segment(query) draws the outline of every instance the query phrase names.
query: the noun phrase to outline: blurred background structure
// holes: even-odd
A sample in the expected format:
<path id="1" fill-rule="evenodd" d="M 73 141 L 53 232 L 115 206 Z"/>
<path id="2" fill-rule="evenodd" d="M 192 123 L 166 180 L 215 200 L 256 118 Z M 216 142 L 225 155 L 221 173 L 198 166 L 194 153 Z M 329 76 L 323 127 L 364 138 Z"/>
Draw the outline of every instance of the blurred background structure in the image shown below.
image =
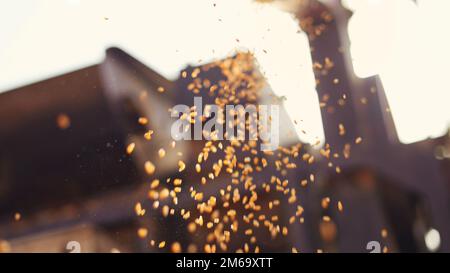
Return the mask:
<path id="1" fill-rule="evenodd" d="M 172 82 L 118 48 L 109 48 L 103 62 L 0 94 L 0 239 L 0 250 L 24 252 L 33 251 L 63 252 L 71 240 L 80 242 L 82 251 L 91 252 L 130 251 L 157 251 L 135 235 L 141 225 L 148 225 L 153 237 L 173 237 L 185 245 L 200 243 L 201 236 L 186 232 L 185 221 L 162 217 L 154 211 L 144 220 L 135 216 L 134 207 L 137 200 L 145 200 L 148 186 L 143 166 L 146 160 L 159 161 L 161 180 L 178 172 L 171 163 L 180 154 L 191 170 L 201 145 L 193 141 L 183 141 L 163 159 L 149 157 L 170 140 L 170 121 L 167 109 L 179 103 L 192 104 L 193 95 L 187 92 L 189 81 L 181 76 Z M 308 145 L 318 139 L 329 144 L 334 150 L 348 154 L 348 158 L 334 158 L 332 168 L 324 160 L 286 175 L 289 180 L 300 181 L 312 173 L 316 174 L 316 182 L 299 191 L 305 210 L 305 223 L 294 225 L 287 237 L 263 240 L 263 251 L 290 251 L 292 242 L 303 252 L 314 252 L 318 249 L 329 252 L 370 252 L 366 245 L 373 240 L 380 243 L 381 251 L 398 252 L 450 252 L 450 165 L 450 133 L 410 143 L 401 142 L 385 88 L 385 82 L 375 74 L 361 79 L 355 75 L 348 29 L 351 11 L 339 1 L 304 1 L 279 1 L 275 2 L 294 14 L 308 42 L 310 59 L 304 62 L 313 68 L 317 103 L 322 127 L 311 137 L 299 136 L 311 153 L 318 152 Z M 294 123 L 293 111 L 302 98 L 287 94 L 283 114 L 286 136 L 291 131 L 295 137 L 298 130 Z M 280 85 L 270 77 L 272 72 L 264 68 L 264 60 L 255 55 L 274 93 L 281 96 Z M 334 206 L 324 209 L 321 205 L 323 198 L 342 201 L 345 207 L 341 214 Z M 142 141 L 142 135 L 149 129 L 158 132 L 152 142 Z M 129 142 L 135 142 L 137 149 L 130 158 L 124 151 Z M 140 126 L 136 121 L 143 116 L 150 118 L 147 126 Z M 296 144 L 298 138 L 283 138 L 283 145 Z M 279 208 L 279 215 L 293 214 L 290 207 Z M 411 123 L 420 130 L 423 123 L 411 117 Z M 211 72 L 206 78 L 216 81 L 221 77 Z M 262 179 L 271 176 L 269 169 L 260 173 Z M 198 65 L 185 68 L 189 75 Z M 323 215 L 331 215 L 332 221 L 323 221 Z M 358 137 L 362 140 L 360 146 L 353 145 Z M 166 90 L 163 97 L 158 90 L 161 86 Z M 404 99 L 408 101 L 409 92 L 403 91 Z M 188 207 L 189 198 L 180 200 Z M 345 124 L 345 134 L 340 130 L 341 124 Z M 190 173 L 186 172 L 184 179 L 189 180 Z M 307 81 L 308 76 L 297 76 Z"/>

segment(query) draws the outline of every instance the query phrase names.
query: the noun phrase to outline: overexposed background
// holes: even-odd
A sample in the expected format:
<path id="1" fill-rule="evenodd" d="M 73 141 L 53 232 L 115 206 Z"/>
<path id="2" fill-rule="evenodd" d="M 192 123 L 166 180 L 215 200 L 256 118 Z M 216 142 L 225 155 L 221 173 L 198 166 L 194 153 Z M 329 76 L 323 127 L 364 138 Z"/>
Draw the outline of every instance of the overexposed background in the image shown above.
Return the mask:
<path id="1" fill-rule="evenodd" d="M 386 92 L 398 134 L 401 141 L 407 143 L 418 141 L 430 137 L 435 137 L 444 135 L 450 125 L 450 86 L 449 82 L 450 48 L 450 15 L 450 1 L 445 0 L 369 0 L 344 0 L 347 6 L 355 12 L 349 24 L 349 32 L 352 44 L 351 50 L 355 71 L 360 78 L 379 74 Z"/>

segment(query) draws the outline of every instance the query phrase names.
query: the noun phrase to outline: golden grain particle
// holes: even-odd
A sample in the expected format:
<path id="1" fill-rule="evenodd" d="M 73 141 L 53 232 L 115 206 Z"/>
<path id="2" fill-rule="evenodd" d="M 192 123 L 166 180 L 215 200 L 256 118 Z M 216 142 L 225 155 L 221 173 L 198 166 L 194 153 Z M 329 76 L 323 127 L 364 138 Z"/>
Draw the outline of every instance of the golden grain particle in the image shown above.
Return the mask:
<path id="1" fill-rule="evenodd" d="M 169 214 L 170 209 L 169 206 L 165 205 L 164 205 L 162 209 L 162 213 L 163 217 L 167 217 Z"/>
<path id="2" fill-rule="evenodd" d="M 182 179 L 178 178 L 177 178 L 173 180 L 173 185 L 176 186 L 180 186 L 182 183 Z"/>
<path id="3" fill-rule="evenodd" d="M 169 197 L 170 192 L 167 188 L 163 188 L 159 193 L 159 199 L 162 200 L 167 199 L 165 198 Z"/>
<path id="4" fill-rule="evenodd" d="M 339 135 L 341 136 L 345 135 L 345 128 L 343 124 L 341 122 L 338 127 L 339 129 Z"/>
<path id="5" fill-rule="evenodd" d="M 338 201 L 337 205 L 339 212 L 342 212 L 343 210 L 343 205 L 341 201 Z"/>
<path id="6" fill-rule="evenodd" d="M 152 162 L 148 161 L 146 161 L 144 166 L 145 168 L 146 173 L 149 175 L 153 175 L 155 171 L 156 167 L 155 166 Z"/>
<path id="7" fill-rule="evenodd" d="M 196 167 L 196 172 L 199 173 L 201 172 L 201 165 L 197 163 L 195 169 Z"/>
<path id="8" fill-rule="evenodd" d="M 361 137 L 357 137 L 355 141 L 355 144 L 360 144 L 362 142 L 362 138 Z"/>
<path id="9" fill-rule="evenodd" d="M 332 219 L 328 216 L 323 216 L 322 218 L 324 222 L 330 222 L 331 220 Z"/>
<path id="10" fill-rule="evenodd" d="M 260 249 L 258 245 L 257 247 L 256 245 L 254 253 L 260 253 Z"/>
<path id="11" fill-rule="evenodd" d="M 348 143 L 347 142 L 344 146 L 343 152 L 342 152 L 345 159 L 348 159 L 350 157 L 351 151 L 351 145 Z"/>
<path id="12" fill-rule="evenodd" d="M 158 245 L 159 248 L 164 248 L 166 244 L 166 242 L 165 241 L 161 241 Z"/>
<path id="13" fill-rule="evenodd" d="M 334 67 L 334 63 L 330 58 L 326 57 L 324 61 L 324 65 L 326 70 L 329 70 Z"/>
<path id="14" fill-rule="evenodd" d="M 382 238 L 387 238 L 388 234 L 388 233 L 387 229 L 384 228 L 381 230 L 381 234 Z"/>
<path id="15" fill-rule="evenodd" d="M 202 201 L 203 199 L 203 193 L 196 193 L 194 197 L 195 200 L 198 201 Z"/>
<path id="16" fill-rule="evenodd" d="M 302 160 L 306 161 L 312 156 L 308 153 L 306 153 L 302 155 Z"/>
<path id="17" fill-rule="evenodd" d="M 134 150 L 136 145 L 135 144 L 134 142 L 133 142 L 129 144 L 126 149 L 126 153 L 129 155 L 133 153 Z"/>
<path id="18" fill-rule="evenodd" d="M 236 216 L 236 214 L 237 214 L 235 210 L 232 209 L 228 211 L 227 214 L 228 216 L 232 217 L 232 218 Z"/>
<path id="19" fill-rule="evenodd" d="M 148 193 L 148 198 L 153 200 L 157 200 L 159 197 L 159 192 L 158 192 L 154 190 L 150 190 Z"/>
<path id="20" fill-rule="evenodd" d="M 191 74 L 191 77 L 194 78 L 195 78 L 200 74 L 201 70 L 199 68 L 195 68 Z"/>
<path id="21" fill-rule="evenodd" d="M 157 89 L 158 92 L 161 93 L 165 92 L 165 88 L 161 86 L 160 85 Z"/>
<path id="22" fill-rule="evenodd" d="M 196 231 L 197 227 L 197 226 L 194 222 L 190 222 L 187 226 L 187 228 L 188 232 L 193 233 Z M 203 224 L 203 219 L 202 221 L 202 226 Z"/>
<path id="23" fill-rule="evenodd" d="M 173 244 L 172 242 L 171 248 L 171 252 L 174 253 L 181 253 L 181 244 L 178 242 L 174 242 Z"/>
<path id="24" fill-rule="evenodd" d="M 180 160 L 179 162 L 178 160 L 178 164 L 179 170 L 177 171 L 182 172 L 185 168 L 186 166 L 184 162 Z"/>
<path id="25" fill-rule="evenodd" d="M 155 179 L 151 182 L 150 187 L 152 189 L 154 189 L 158 187 L 160 183 L 161 182 L 157 179 Z"/>
<path id="26" fill-rule="evenodd" d="M 182 71 L 181 73 L 181 77 L 184 78 L 188 77 L 187 76 L 187 72 L 186 71 Z"/>
<path id="27" fill-rule="evenodd" d="M 151 140 L 152 138 L 152 134 L 155 132 L 152 130 L 147 131 L 144 135 L 144 138 L 148 140 Z"/>
<path id="28" fill-rule="evenodd" d="M 159 157 L 161 158 L 165 157 L 166 153 L 166 151 L 162 148 L 160 148 L 158 152 Z"/>
<path id="29" fill-rule="evenodd" d="M 138 119 L 138 123 L 142 125 L 144 125 L 148 124 L 148 119 L 144 117 L 139 117 Z"/>
<path id="30" fill-rule="evenodd" d="M 185 220 L 189 219 L 190 217 L 190 211 L 186 211 L 188 212 L 184 213 L 183 218 Z"/>
<path id="31" fill-rule="evenodd" d="M 245 243 L 244 246 L 244 252 L 247 253 L 249 252 L 249 247 L 248 243 Z"/>
<path id="32" fill-rule="evenodd" d="M 17 211 L 14 215 L 14 220 L 16 221 L 20 221 L 21 219 L 21 214 L 18 212 Z"/>
<path id="33" fill-rule="evenodd" d="M 139 228 L 137 232 L 138 236 L 143 239 L 143 238 L 147 237 L 148 233 L 148 230 L 145 228 Z"/>
<path id="34" fill-rule="evenodd" d="M 306 187 L 308 183 L 309 182 L 305 179 L 300 182 L 300 183 L 302 187 Z"/>
<path id="35" fill-rule="evenodd" d="M 314 62 L 313 65 L 313 69 L 319 69 L 319 70 L 323 68 L 323 65 L 322 64 L 318 62 Z"/>
<path id="36" fill-rule="evenodd" d="M 295 221 L 295 216 L 291 216 L 289 219 L 289 224 L 293 224 Z"/>
<path id="37" fill-rule="evenodd" d="M 212 196 L 211 196 L 208 201 L 208 205 L 212 206 L 212 207 L 216 205 L 217 199 L 216 197 Z"/>
<path id="38" fill-rule="evenodd" d="M 141 203 L 139 202 L 135 204 L 135 212 L 137 216 L 141 216 L 145 215 L 145 209 L 143 209 Z"/>
<path id="39" fill-rule="evenodd" d="M 264 168 L 265 167 L 268 165 L 268 164 L 266 159 L 264 157 L 263 159 L 262 157 L 261 162 Z"/>
<path id="40" fill-rule="evenodd" d="M 56 122 L 59 129 L 64 130 L 70 127 L 71 123 L 70 117 L 66 114 L 62 113 L 58 115 L 56 119 Z"/>
<path id="41" fill-rule="evenodd" d="M 291 204 L 295 203 L 297 199 L 295 194 L 292 194 L 288 199 L 288 203 Z"/>
<path id="42" fill-rule="evenodd" d="M 321 204 L 321 205 L 323 209 L 327 209 L 330 203 L 330 198 L 328 197 L 326 197 L 322 199 Z"/>
<path id="43" fill-rule="evenodd" d="M 204 247 L 204 252 L 207 253 L 212 253 L 211 245 L 207 244 L 205 244 Z"/>
<path id="44" fill-rule="evenodd" d="M 195 223 L 199 225 L 199 226 L 203 226 L 204 220 L 203 222 L 203 217 L 200 215 L 196 220 L 195 218 Z"/>

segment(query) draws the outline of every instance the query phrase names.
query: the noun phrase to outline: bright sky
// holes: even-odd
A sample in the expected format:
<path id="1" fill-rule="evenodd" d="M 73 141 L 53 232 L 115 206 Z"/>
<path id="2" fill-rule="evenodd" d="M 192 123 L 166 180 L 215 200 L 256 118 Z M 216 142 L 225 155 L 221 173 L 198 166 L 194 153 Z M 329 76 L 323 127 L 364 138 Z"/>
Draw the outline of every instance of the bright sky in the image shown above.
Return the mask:
<path id="1" fill-rule="evenodd" d="M 286 106 L 290 116 L 300 122 L 299 135 L 303 141 L 313 142 L 324 137 L 317 96 L 314 85 L 314 79 L 308 42 L 305 33 L 298 33 L 298 24 L 291 15 L 271 6 L 258 4 L 248 0 L 148 0 L 144 1 L 78 0 L 30 0 L 26 1 L 12 1 L 0 4 L 0 90 L 5 90 L 98 62 L 104 58 L 104 50 L 109 46 L 115 45 L 125 50 L 165 76 L 173 80 L 188 63 L 198 64 L 201 59 L 203 63 L 232 54 L 236 48 L 253 50 L 271 86 L 278 95 L 287 97 Z M 305 130 L 308 134 L 300 134 L 301 129 Z"/>
<path id="2" fill-rule="evenodd" d="M 379 74 L 386 91 L 400 140 L 406 143 L 414 142 L 429 137 L 442 136 L 450 125 L 450 86 L 449 81 L 450 51 L 450 17 L 448 13 L 450 9 L 450 0 L 418 0 L 416 5 L 410 0 L 346 0 L 347 6 L 355 11 L 349 26 L 349 32 L 352 44 L 351 48 L 354 67 L 360 78 Z"/>

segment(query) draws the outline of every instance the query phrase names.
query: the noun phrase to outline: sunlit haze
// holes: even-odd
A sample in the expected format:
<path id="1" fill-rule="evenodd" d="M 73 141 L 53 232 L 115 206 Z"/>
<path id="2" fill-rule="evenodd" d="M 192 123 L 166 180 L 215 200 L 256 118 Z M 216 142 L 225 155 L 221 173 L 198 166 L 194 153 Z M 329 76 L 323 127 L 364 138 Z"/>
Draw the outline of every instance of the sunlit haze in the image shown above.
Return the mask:
<path id="1" fill-rule="evenodd" d="M 297 127 L 300 138 L 307 142 L 315 142 L 324 138 L 319 106 L 315 89 L 309 45 L 305 34 L 298 31 L 299 25 L 292 15 L 267 4 L 260 4 L 245 0 L 189 0 L 170 0 L 134 1 L 120 4 L 113 1 L 85 1 L 81 0 L 51 1 L 40 1 L 16 1 L 9 3 L 7 8 L 0 9 L 0 36 L 3 40 L 0 44 L 0 90 L 5 90 L 46 78 L 101 61 L 108 46 L 118 46 L 170 79 L 175 79 L 180 71 L 188 64 L 197 65 L 230 55 L 237 49 L 250 50 L 254 53 L 269 83 L 277 95 L 286 97 L 285 105 L 290 117 L 300 123 Z M 301 129 L 306 131 L 306 135 L 301 133 Z"/>

